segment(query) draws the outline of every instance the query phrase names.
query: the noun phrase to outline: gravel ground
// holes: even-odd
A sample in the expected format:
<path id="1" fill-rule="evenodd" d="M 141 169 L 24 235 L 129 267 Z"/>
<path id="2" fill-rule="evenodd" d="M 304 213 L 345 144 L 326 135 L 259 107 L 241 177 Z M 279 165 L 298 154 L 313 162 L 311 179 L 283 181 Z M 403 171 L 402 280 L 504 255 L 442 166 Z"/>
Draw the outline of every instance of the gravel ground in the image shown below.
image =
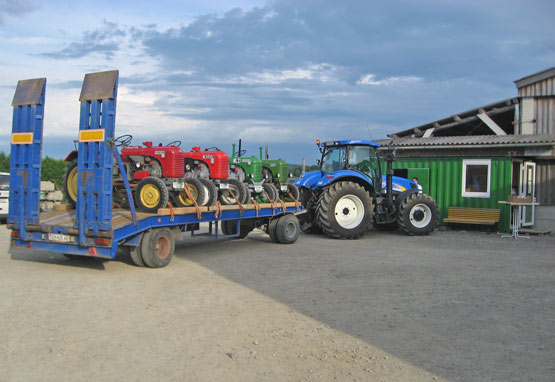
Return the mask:
<path id="1" fill-rule="evenodd" d="M 497 235 L 458 231 L 436 232 L 426 237 L 407 237 L 395 232 L 370 232 L 360 240 L 352 241 L 331 240 L 321 236 L 302 235 L 294 246 L 274 244 L 260 231 L 252 232 L 247 239 L 211 241 L 206 238 L 189 238 L 178 245 L 172 264 L 162 269 L 134 268 L 123 254 L 115 261 L 69 260 L 57 254 L 8 253 L 9 231 L 0 226 L 0 302 L 0 381 L 86 380 L 237 381 L 365 381 L 369 380 L 398 381 L 552 381 L 555 374 L 555 238 L 542 236 L 518 240 L 501 238 Z"/>

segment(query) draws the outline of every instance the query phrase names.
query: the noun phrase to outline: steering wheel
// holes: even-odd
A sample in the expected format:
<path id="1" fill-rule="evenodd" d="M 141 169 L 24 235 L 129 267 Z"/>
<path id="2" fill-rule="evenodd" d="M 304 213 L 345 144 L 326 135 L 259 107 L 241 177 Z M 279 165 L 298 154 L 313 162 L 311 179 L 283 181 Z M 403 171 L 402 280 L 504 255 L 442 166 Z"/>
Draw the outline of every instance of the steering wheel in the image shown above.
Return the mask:
<path id="1" fill-rule="evenodd" d="M 205 148 L 204 152 L 205 151 L 220 151 L 219 148 L 214 146 L 215 147 L 211 147 Z"/>
<path id="2" fill-rule="evenodd" d="M 124 134 L 126 135 L 122 135 L 114 139 L 114 142 L 115 146 L 128 146 L 130 143 L 132 139 L 132 135 L 128 134 Z"/>
<path id="3" fill-rule="evenodd" d="M 175 146 L 179 147 L 180 146 L 182 142 L 180 140 L 176 140 L 174 141 L 173 141 L 165 145 L 166 146 Z"/>
<path id="4" fill-rule="evenodd" d="M 246 154 L 246 150 L 244 149 L 240 151 L 239 150 L 238 156 L 240 157 Z"/>

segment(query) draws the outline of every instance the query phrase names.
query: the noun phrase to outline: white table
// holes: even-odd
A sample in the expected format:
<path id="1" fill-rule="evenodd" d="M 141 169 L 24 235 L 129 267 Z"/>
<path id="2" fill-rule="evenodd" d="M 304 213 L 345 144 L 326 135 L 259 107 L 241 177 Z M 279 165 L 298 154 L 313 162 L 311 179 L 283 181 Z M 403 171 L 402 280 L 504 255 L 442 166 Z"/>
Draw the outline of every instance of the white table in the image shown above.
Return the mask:
<path id="1" fill-rule="evenodd" d="M 512 210 L 513 217 L 513 221 L 512 234 L 510 235 L 501 235 L 505 238 L 513 237 L 517 239 L 521 237 L 526 238 L 530 238 L 527 236 L 519 236 L 519 229 L 521 221 L 520 215 L 519 206 L 536 206 L 540 204 L 535 202 L 531 202 L 513 201 L 514 202 L 506 201 L 500 201 L 497 203 L 502 204 L 510 205 Z"/>

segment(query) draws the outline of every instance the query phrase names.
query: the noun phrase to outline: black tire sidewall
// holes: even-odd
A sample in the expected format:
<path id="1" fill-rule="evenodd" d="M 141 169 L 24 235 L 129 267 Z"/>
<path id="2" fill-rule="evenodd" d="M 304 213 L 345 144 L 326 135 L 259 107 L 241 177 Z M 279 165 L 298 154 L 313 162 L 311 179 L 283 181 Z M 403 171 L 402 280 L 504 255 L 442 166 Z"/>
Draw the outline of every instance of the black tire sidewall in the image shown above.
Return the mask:
<path id="1" fill-rule="evenodd" d="M 158 209 L 167 207 L 169 197 L 167 188 L 160 178 L 152 177 L 146 177 L 140 181 L 135 192 L 135 202 L 138 208 L 142 211 L 150 213 L 156 213 Z M 140 193 L 143 187 L 149 184 L 153 185 L 158 188 L 160 194 L 160 198 L 159 202 L 156 207 L 150 208 L 144 205 L 141 200 Z"/>
<path id="2" fill-rule="evenodd" d="M 398 220 L 399 228 L 408 235 L 427 235 L 433 231 L 439 219 L 439 211 L 436 203 L 430 196 L 423 194 L 415 193 L 407 196 L 401 204 Z M 426 205 L 430 210 L 432 214 L 429 224 L 424 227 L 415 227 L 410 220 L 410 214 L 412 209 L 419 204 Z"/>
<path id="3" fill-rule="evenodd" d="M 146 266 L 153 268 L 158 268 L 166 266 L 171 260 L 173 256 L 175 248 L 175 241 L 169 228 L 163 227 L 165 228 L 157 228 L 149 231 L 144 234 L 141 243 L 141 250 L 142 258 Z M 167 236 L 170 243 L 170 253 L 165 259 L 159 258 L 156 254 L 156 243 L 161 236 Z"/>

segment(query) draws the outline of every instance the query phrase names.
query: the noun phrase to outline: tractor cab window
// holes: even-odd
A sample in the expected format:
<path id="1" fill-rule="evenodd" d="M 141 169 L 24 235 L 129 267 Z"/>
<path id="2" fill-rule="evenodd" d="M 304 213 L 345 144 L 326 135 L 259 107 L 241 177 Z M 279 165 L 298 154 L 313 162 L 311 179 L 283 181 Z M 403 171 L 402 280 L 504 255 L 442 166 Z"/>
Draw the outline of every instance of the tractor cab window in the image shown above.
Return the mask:
<path id="1" fill-rule="evenodd" d="M 367 146 L 350 146 L 348 154 L 348 167 L 355 170 L 363 172 L 371 178 L 377 178 L 379 173 L 379 162 L 377 157 L 377 153 L 375 148 Z"/>
<path id="2" fill-rule="evenodd" d="M 345 168 L 346 146 L 331 146 L 327 147 L 323 155 L 321 163 L 321 168 L 323 172 L 331 172 L 343 169 Z"/>

